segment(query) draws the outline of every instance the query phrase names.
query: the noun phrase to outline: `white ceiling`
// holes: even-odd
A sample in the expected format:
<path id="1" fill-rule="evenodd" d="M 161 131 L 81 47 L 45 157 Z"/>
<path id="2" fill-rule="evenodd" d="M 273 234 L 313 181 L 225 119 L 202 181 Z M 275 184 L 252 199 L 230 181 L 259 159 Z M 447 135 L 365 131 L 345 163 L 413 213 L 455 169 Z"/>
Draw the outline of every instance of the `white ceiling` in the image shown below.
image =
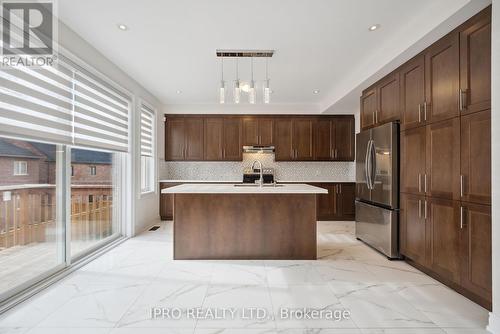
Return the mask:
<path id="1" fill-rule="evenodd" d="M 147 89 L 166 105 L 216 105 L 218 84 L 220 80 L 220 60 L 215 57 L 215 49 L 273 49 L 277 51 L 270 62 L 271 85 L 274 92 L 271 105 L 266 110 L 272 111 L 273 106 L 300 106 L 300 110 L 309 108 L 315 112 L 322 112 L 344 98 L 365 80 L 385 66 L 396 56 L 428 33 L 441 22 L 468 4 L 470 0 L 289 0 L 256 0 L 252 1 L 230 0 L 152 0 L 134 1 L 112 0 L 61 0 L 59 4 L 59 15 L 62 21 Z M 254 73 L 259 86 L 264 78 L 264 61 L 256 58 Z M 231 84 L 235 77 L 233 60 L 225 62 L 225 79 Z M 240 62 L 240 79 L 250 79 L 250 68 L 248 60 Z M 367 28 L 373 24 L 381 24 L 381 29 L 370 33 Z M 117 28 L 118 23 L 125 23 L 130 29 L 124 32 Z M 344 101 L 342 109 L 352 107 Z M 313 89 L 320 89 L 320 94 L 313 94 Z"/>

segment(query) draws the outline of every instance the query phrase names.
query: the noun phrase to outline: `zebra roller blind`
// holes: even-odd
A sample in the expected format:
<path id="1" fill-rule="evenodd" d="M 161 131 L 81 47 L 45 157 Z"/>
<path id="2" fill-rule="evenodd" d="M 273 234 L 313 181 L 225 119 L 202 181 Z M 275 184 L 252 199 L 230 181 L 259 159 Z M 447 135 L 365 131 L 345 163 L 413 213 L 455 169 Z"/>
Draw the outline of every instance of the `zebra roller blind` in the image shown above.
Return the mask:
<path id="1" fill-rule="evenodd" d="M 54 67 L 34 68 L 25 67 L 7 68 L 0 69 L 0 134 L 11 136 L 21 136 L 27 139 L 46 141 L 62 144 L 69 144 L 116 151 L 128 151 L 129 147 L 128 135 L 129 131 L 129 119 L 131 100 L 126 94 L 121 92 L 99 76 L 79 66 L 64 56 L 60 55 L 58 65 Z"/>
<path id="2" fill-rule="evenodd" d="M 154 111 L 145 105 L 143 103 L 141 106 L 141 156 L 146 156 L 153 157 L 153 148 L 154 150 L 153 143 L 154 127 L 155 121 L 154 123 L 155 116 Z"/>

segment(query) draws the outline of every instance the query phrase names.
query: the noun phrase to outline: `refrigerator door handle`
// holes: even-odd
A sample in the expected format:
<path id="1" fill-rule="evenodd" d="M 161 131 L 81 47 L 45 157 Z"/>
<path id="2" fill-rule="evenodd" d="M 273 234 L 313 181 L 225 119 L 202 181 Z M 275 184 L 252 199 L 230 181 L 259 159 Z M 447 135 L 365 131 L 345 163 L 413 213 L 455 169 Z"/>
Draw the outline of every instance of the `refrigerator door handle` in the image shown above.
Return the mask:
<path id="1" fill-rule="evenodd" d="M 374 142 L 375 141 L 371 140 L 370 153 L 370 162 L 371 160 L 370 167 L 370 173 L 371 189 L 374 189 L 375 185 L 376 167 L 376 154 Z"/>
<path id="2" fill-rule="evenodd" d="M 364 166 L 365 168 L 365 176 L 366 184 L 369 190 L 370 188 L 371 190 L 370 186 L 370 181 L 368 173 L 368 160 L 370 148 L 371 139 L 370 141 L 368 141 L 365 154 L 365 162 Z"/>

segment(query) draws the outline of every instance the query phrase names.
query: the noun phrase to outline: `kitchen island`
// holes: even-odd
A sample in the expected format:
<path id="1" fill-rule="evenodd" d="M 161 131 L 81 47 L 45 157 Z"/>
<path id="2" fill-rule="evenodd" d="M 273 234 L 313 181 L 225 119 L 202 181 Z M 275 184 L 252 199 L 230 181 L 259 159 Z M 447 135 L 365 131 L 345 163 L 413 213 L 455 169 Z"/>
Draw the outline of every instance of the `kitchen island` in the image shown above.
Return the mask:
<path id="1" fill-rule="evenodd" d="M 304 184 L 284 184 L 259 186 L 246 184 L 184 184 L 161 190 L 174 195 L 174 259 L 316 259 L 316 194 L 328 193 L 326 189 Z"/>

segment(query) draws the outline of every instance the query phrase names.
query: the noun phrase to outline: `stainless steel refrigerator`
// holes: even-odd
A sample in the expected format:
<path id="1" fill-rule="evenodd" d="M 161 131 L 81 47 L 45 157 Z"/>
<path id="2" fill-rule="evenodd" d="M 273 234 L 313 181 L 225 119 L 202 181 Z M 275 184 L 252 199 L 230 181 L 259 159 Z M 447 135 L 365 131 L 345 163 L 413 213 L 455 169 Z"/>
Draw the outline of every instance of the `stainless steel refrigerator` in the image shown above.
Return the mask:
<path id="1" fill-rule="evenodd" d="M 399 258 L 398 246 L 399 208 L 399 123 L 392 122 L 356 134 L 356 237 L 391 258 Z"/>

